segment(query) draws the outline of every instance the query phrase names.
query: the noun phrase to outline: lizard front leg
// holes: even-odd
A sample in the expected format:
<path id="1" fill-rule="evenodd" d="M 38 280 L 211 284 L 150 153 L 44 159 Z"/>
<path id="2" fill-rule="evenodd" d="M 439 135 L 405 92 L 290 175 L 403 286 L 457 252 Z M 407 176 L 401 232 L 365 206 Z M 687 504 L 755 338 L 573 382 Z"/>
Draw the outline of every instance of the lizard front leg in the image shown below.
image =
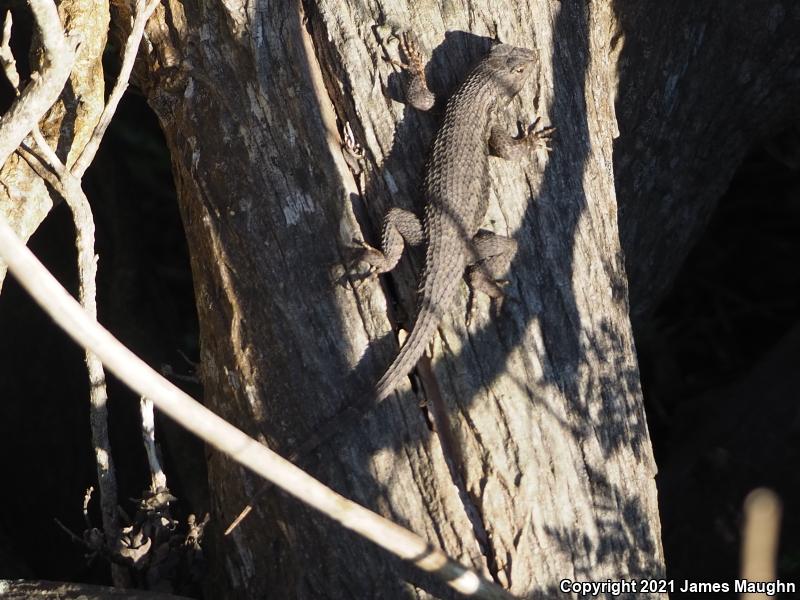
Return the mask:
<path id="1" fill-rule="evenodd" d="M 545 127 L 537 128 L 541 119 L 537 118 L 526 130 L 519 123 L 519 128 L 522 133 L 521 137 L 515 138 L 511 136 L 500 126 L 496 125 L 492 128 L 489 141 L 489 149 L 491 154 L 505 159 L 517 159 L 532 148 L 550 151 L 550 144 L 552 136 L 556 129 L 555 127 Z"/>
<path id="2" fill-rule="evenodd" d="M 470 324 L 475 308 L 474 295 L 477 290 L 491 297 L 498 313 L 505 295 L 503 286 L 508 282 L 503 279 L 517 250 L 517 242 L 511 238 L 500 236 L 485 230 L 480 230 L 473 239 L 471 245 L 471 254 L 465 274 L 465 279 L 470 289 L 467 313 L 467 324 Z M 490 154 L 506 159 L 517 159 L 532 148 L 540 148 L 550 152 L 550 142 L 556 127 L 547 127 L 537 128 L 541 118 L 537 118 L 526 130 L 519 124 L 522 135 L 517 138 L 511 136 L 501 127 L 495 124 L 490 133 L 489 148 Z"/>
<path id="3" fill-rule="evenodd" d="M 408 72 L 410 78 L 405 88 L 405 93 L 408 103 L 415 108 L 422 111 L 429 111 L 436 104 L 436 97 L 427 86 L 423 56 L 415 39 L 409 32 L 404 32 L 397 37 L 405 58 L 404 62 L 388 59 L 391 63 Z"/>

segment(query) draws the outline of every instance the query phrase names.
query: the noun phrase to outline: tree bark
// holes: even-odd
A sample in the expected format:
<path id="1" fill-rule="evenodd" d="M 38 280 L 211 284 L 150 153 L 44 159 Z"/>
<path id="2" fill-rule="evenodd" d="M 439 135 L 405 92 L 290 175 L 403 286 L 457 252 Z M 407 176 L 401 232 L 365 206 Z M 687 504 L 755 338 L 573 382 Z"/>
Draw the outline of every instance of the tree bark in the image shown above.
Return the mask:
<path id="1" fill-rule="evenodd" d="M 88 141 L 103 109 L 105 84 L 103 75 L 102 56 L 106 46 L 109 21 L 109 5 L 97 0 L 64 0 L 58 4 L 59 15 L 67 30 L 81 35 L 72 73 L 58 101 L 38 124 L 45 138 L 65 165 L 69 168 L 80 154 Z M 0 211 L 23 240 L 28 240 L 54 206 L 53 197 L 45 183 L 18 153 L 13 153 L 0 169 Z M 37 70 L 37 53 L 41 49 L 34 38 L 29 57 L 16 55 L 17 68 L 25 83 L 31 71 Z M 26 29 L 24 22 L 31 19 L 27 9 L 9 11 L 14 17 L 14 34 L 19 35 Z M 6 266 L 0 262 L 0 289 L 6 274 Z"/>
<path id="2" fill-rule="evenodd" d="M 653 465 L 628 317 L 626 278 L 618 237 L 612 161 L 617 23 L 609 3 L 483 2 L 444 5 L 424 1 L 403 12 L 395 4 L 321 1 L 301 5 L 289 2 L 254 11 L 237 1 L 203 7 L 169 1 L 149 26 L 150 49 L 141 82 L 163 125 L 172 155 L 191 255 L 201 329 L 202 375 L 209 407 L 284 453 L 367 392 L 398 349 L 392 326 L 412 312 L 416 276 L 409 264 L 384 285 L 371 281 L 355 289 L 338 284 L 354 237 L 374 242 L 384 211 L 392 205 L 420 210 L 417 193 L 428 146 L 438 123 L 396 101 L 401 74 L 381 56 L 386 23 L 413 30 L 433 59 L 428 71 L 433 91 L 446 95 L 489 48 L 489 37 L 538 49 L 542 57 L 541 97 L 536 101 L 530 85 L 509 109 L 508 127 L 540 114 L 559 129 L 552 154 L 515 164 L 493 163 L 489 220 L 496 232 L 518 239 L 520 249 L 511 270 L 508 307 L 495 319 L 484 298 L 470 327 L 465 326 L 466 288 L 442 323 L 433 347 L 432 368 L 420 368 L 422 386 L 409 386 L 321 449 L 311 470 L 334 488 L 405 525 L 521 596 L 557 594 L 560 580 L 613 580 L 664 575 Z M 223 575 L 216 597 L 406 597 L 448 593 L 274 492 L 218 548 L 217 567 Z M 218 525 L 231 521 L 260 484 L 226 457 L 213 454 L 209 467 Z M 346 159 L 343 139 L 348 128 L 364 153 L 361 160 Z"/>

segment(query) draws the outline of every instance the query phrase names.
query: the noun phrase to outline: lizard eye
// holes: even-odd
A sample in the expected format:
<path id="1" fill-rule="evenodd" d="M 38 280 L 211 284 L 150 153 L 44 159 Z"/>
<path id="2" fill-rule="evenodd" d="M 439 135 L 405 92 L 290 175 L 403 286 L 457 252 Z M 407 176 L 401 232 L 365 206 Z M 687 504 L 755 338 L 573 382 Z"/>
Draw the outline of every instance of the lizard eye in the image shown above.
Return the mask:
<path id="1" fill-rule="evenodd" d="M 519 74 L 523 73 L 525 71 L 525 67 L 524 66 L 520 66 L 512 69 L 514 73 L 518 73 Z"/>

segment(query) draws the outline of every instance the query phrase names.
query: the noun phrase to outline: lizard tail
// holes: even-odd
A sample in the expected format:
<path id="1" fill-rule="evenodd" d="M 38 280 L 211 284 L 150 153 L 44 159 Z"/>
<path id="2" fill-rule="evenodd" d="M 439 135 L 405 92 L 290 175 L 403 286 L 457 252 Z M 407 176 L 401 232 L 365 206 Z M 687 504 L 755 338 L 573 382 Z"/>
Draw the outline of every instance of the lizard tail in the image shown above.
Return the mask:
<path id="1" fill-rule="evenodd" d="M 376 398 L 379 402 L 390 395 L 406 375 L 411 372 L 423 354 L 438 326 L 441 316 L 431 309 L 432 307 L 423 305 L 419 313 L 411 333 L 397 356 L 376 386 Z"/>
<path id="2" fill-rule="evenodd" d="M 423 288 L 420 300 L 420 306 L 416 321 L 410 334 L 397 356 L 377 384 L 375 390 L 376 400 L 381 401 L 390 395 L 402 380 L 406 376 L 412 371 L 423 354 L 455 296 L 455 291 L 461 279 L 460 274 L 463 270 L 463 265 L 456 264 L 451 267 L 452 272 L 442 278 L 444 285 L 428 285 L 427 289 Z"/>

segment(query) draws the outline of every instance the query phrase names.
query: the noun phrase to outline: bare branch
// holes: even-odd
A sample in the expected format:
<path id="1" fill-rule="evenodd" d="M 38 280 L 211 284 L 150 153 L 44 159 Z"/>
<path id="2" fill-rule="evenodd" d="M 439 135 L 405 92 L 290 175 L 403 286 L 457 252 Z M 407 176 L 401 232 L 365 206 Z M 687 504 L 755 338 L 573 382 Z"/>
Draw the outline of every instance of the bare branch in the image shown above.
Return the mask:
<path id="1" fill-rule="evenodd" d="M 147 4 L 142 0 L 137 0 L 136 13 L 132 31 L 127 42 L 120 76 L 89 141 L 71 171 L 67 170 L 39 131 L 37 121 L 33 123 L 33 137 L 41 154 L 37 158 L 59 176 L 57 189 L 70 207 L 75 225 L 80 287 L 80 302 L 89 316 L 97 318 L 96 290 L 97 258 L 95 254 L 95 227 L 90 204 L 81 187 L 80 178 L 93 159 L 127 84 L 143 33 L 145 23 L 158 4 L 158 0 L 152 0 Z M 94 353 L 87 349 L 85 358 L 90 384 L 90 421 L 99 487 L 103 530 L 108 548 L 114 553 L 120 551 L 122 534 L 117 513 L 117 484 L 108 431 L 107 387 L 102 363 Z M 10 36 L 10 24 L 3 31 L 1 50 L 5 73 L 13 85 L 15 71 L 13 59 L 7 40 Z M 127 585 L 127 576 L 122 569 L 112 564 L 112 575 L 116 586 Z M 41 26 L 43 40 L 58 38 L 60 23 L 58 28 Z"/>
<path id="2" fill-rule="evenodd" d="M 151 485 L 150 489 L 153 493 L 167 489 L 167 479 L 159 460 L 155 440 L 154 407 L 152 401 L 145 397 L 140 398 L 140 412 L 142 419 L 142 435 L 151 474 Z"/>
<path id="3" fill-rule="evenodd" d="M 44 53 L 42 70 L 23 91 L 11 107 L 0 119 L 0 167 L 38 123 L 42 116 L 57 100 L 70 74 L 74 59 L 75 51 L 71 41 L 65 35 L 53 0 L 30 0 L 31 8 L 41 34 Z"/>
<path id="4" fill-rule="evenodd" d="M 41 134 L 37 125 L 32 133 L 40 152 L 35 152 L 24 145 L 20 148 L 23 156 L 40 176 L 51 184 L 65 200 L 71 211 L 76 232 L 76 242 L 78 257 L 79 291 L 80 302 L 87 314 L 96 319 L 97 312 L 96 293 L 96 279 L 97 261 L 94 252 L 95 227 L 90 204 L 82 189 L 80 180 L 73 176 L 62 164 Z M 108 397 L 105 377 L 102 361 L 92 352 L 87 349 L 85 357 L 90 384 L 90 422 L 100 494 L 100 501 L 104 535 L 109 549 L 114 553 L 120 549 L 122 536 L 117 513 L 117 492 L 116 477 L 108 432 L 107 403 Z M 127 584 L 127 576 L 119 566 L 112 564 L 112 575 L 116 585 L 123 586 Z M 51 171 L 58 173 L 58 178 Z"/>
<path id="5" fill-rule="evenodd" d="M 121 532 L 117 511 L 117 483 L 108 430 L 107 386 L 102 362 L 94 352 L 86 348 L 85 358 L 90 384 L 90 422 L 100 494 L 100 502 L 104 534 L 108 548 L 114 553 L 120 550 Z M 96 320 L 97 314 L 96 289 L 97 258 L 94 251 L 95 241 L 95 226 L 90 204 L 82 189 L 80 180 L 72 176 L 69 171 L 63 169 L 60 181 L 64 192 L 63 196 L 71 211 L 75 227 L 78 256 L 79 288 L 80 303 L 88 315 Z M 127 575 L 118 567 L 112 565 L 112 573 L 115 585 L 123 587 L 127 584 Z"/>
<path id="6" fill-rule="evenodd" d="M 57 518 L 53 518 L 54 522 L 72 539 L 72 541 L 83 546 L 85 545 L 85 542 L 77 535 L 73 532 Z"/>
<path id="7" fill-rule="evenodd" d="M 17 96 L 19 96 L 19 84 L 20 80 L 18 72 L 16 68 L 16 62 L 10 47 L 10 41 L 12 26 L 12 12 L 6 11 L 2 34 L 0 38 L 0 64 L 8 80 L 14 89 Z"/>
<path id="8" fill-rule="evenodd" d="M 741 578 L 750 581 L 767 582 L 776 581 L 777 562 L 782 506 L 780 499 L 771 489 L 757 488 L 748 494 L 744 503 L 745 520 L 742 534 L 741 571 Z M 767 595 L 762 593 L 742 593 L 741 600 L 766 600 Z"/>
<path id="9" fill-rule="evenodd" d="M 20 146 L 17 151 L 22 158 L 26 161 L 33 171 L 40 177 L 50 185 L 63 197 L 64 193 L 60 178 L 56 174 L 44 155 L 23 142 Z"/>
<path id="10" fill-rule="evenodd" d="M 91 137 L 78 158 L 73 165 L 71 171 L 79 180 L 93 160 L 105 132 L 127 87 L 147 21 L 161 0 L 136 0 L 135 15 L 132 30 L 126 42 L 120 74 Z"/>
<path id="11" fill-rule="evenodd" d="M 436 575 L 457 591 L 477 598 L 508 599 L 513 597 L 500 587 L 481 578 L 478 574 L 455 561 L 420 537 L 338 494 L 206 408 L 159 375 L 88 315 L 22 243 L 4 220 L 0 218 L 0 255 L 20 283 L 61 327 L 82 346 L 95 352 L 113 373 L 138 393 L 151 399 L 158 408 L 187 429 L 282 489 L 346 527 L 421 569 Z"/>
<path id="12" fill-rule="evenodd" d="M 41 155 L 41 161 L 53 171 L 59 178 L 63 178 L 66 171 L 65 167 L 56 154 L 45 139 L 37 125 L 32 132 L 32 136 Z M 59 190 L 60 193 L 64 190 Z"/>

